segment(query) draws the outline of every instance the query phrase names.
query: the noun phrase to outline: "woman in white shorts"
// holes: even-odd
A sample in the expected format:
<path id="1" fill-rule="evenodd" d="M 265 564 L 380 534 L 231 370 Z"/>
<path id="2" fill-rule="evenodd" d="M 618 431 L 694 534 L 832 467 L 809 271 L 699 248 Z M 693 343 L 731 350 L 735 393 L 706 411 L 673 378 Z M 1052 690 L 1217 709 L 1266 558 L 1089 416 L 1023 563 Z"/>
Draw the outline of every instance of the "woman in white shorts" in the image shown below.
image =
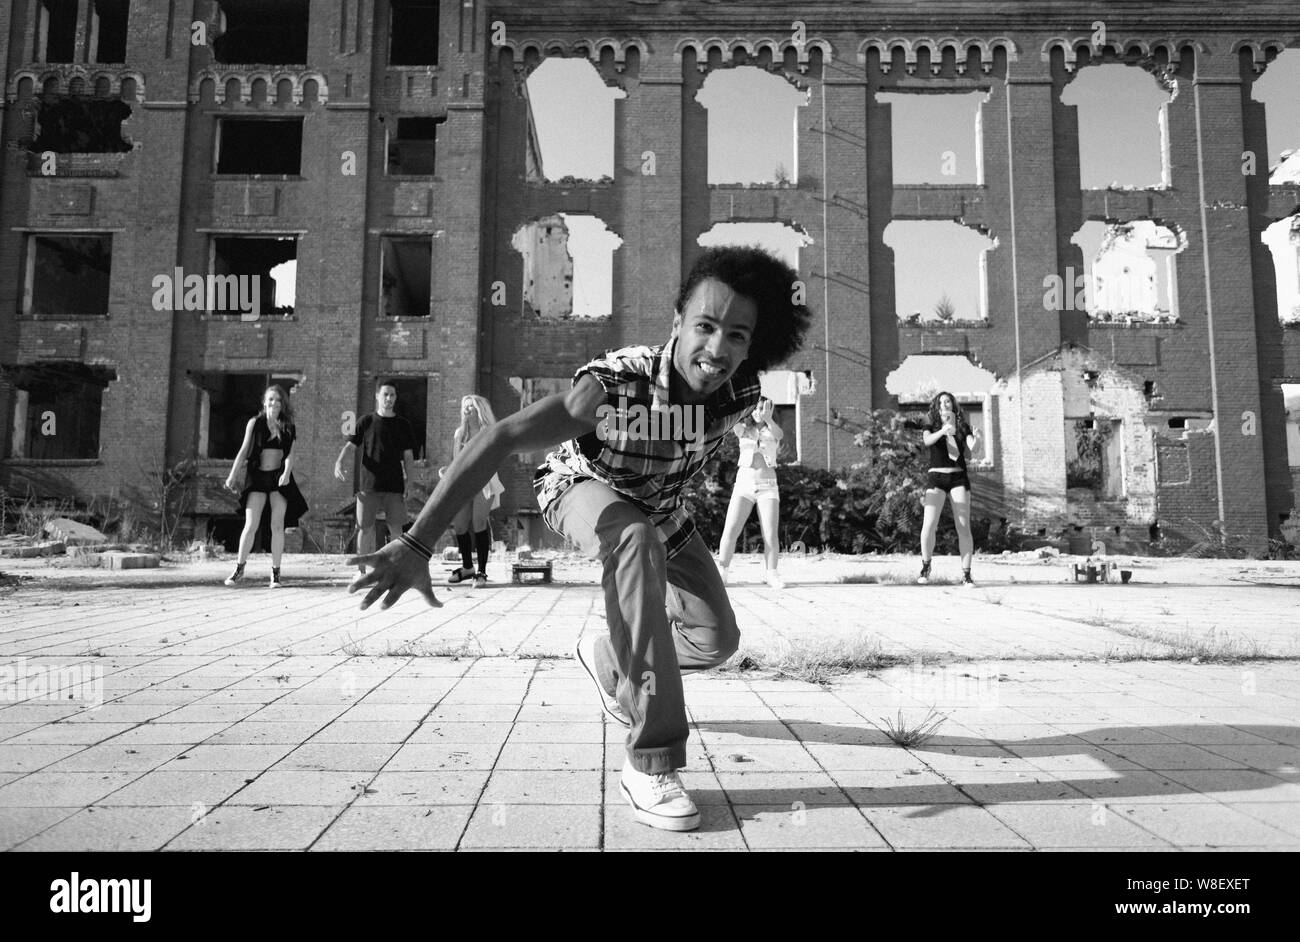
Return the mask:
<path id="1" fill-rule="evenodd" d="M 763 535 L 767 585 L 777 589 L 785 586 L 777 572 L 779 549 L 778 535 L 779 507 L 779 493 L 775 469 L 779 444 L 784 433 L 772 419 L 773 401 L 762 397 L 751 415 L 735 427 L 740 449 L 736 478 L 728 509 L 719 551 L 719 568 L 725 584 L 737 539 L 753 507 L 757 505 L 761 531 Z"/>

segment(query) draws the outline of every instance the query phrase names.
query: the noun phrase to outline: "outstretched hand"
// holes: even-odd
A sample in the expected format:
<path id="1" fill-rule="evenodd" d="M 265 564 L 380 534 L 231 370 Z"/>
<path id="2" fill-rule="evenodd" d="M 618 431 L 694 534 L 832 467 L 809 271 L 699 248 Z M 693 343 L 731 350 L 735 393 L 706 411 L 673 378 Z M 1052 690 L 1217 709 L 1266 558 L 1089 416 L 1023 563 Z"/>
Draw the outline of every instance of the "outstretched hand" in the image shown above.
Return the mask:
<path id="1" fill-rule="evenodd" d="M 400 541 L 392 541 L 375 553 L 350 557 L 345 564 L 349 566 L 366 566 L 369 571 L 353 580 L 348 589 L 349 595 L 368 588 L 360 607 L 364 611 L 383 595 L 382 609 L 388 609 L 409 589 L 415 589 L 433 607 L 442 607 L 432 590 L 427 561 Z"/>

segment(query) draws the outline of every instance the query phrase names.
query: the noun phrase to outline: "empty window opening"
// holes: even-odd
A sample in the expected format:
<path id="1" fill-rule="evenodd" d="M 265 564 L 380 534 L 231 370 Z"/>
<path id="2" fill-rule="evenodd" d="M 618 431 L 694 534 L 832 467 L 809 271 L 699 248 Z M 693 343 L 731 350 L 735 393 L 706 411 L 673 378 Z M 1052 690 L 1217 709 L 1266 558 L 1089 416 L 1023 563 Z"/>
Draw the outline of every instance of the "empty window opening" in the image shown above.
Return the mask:
<path id="1" fill-rule="evenodd" d="M 1124 497 L 1123 455 L 1123 437 L 1120 431 L 1122 423 L 1118 420 L 1098 417 L 1086 419 L 1066 419 L 1065 426 L 1066 488 L 1090 489 L 1096 499 L 1115 499 Z"/>
<path id="2" fill-rule="evenodd" d="M 263 393 L 272 384 L 280 385 L 290 396 L 298 381 L 296 377 L 259 373 L 221 373 L 202 373 L 196 376 L 200 397 L 200 410 L 198 434 L 198 454 L 202 457 L 227 460 L 235 458 L 241 446 L 248 421 L 261 411 Z"/>
<path id="3" fill-rule="evenodd" d="M 225 64 L 303 64 L 307 63 L 309 7 L 309 0 L 219 0 L 219 34 L 213 39 L 212 48 L 216 61 Z"/>
<path id="4" fill-rule="evenodd" d="M 802 398 L 813 393 L 815 389 L 811 371 L 773 370 L 762 374 L 760 378 L 763 395 L 774 402 L 773 419 L 784 432 L 778 457 L 778 463 L 800 463 L 803 459 L 802 424 Z"/>
<path id="5" fill-rule="evenodd" d="M 122 123 L 131 116 L 131 108 L 122 101 L 72 97 L 47 97 L 40 103 L 36 118 L 36 132 L 28 149 L 35 153 L 107 153 L 131 151 L 131 144 L 123 138 Z"/>
<path id="6" fill-rule="evenodd" d="M 70 63 L 74 62 L 77 31 L 78 0 L 40 0 L 36 7 L 37 17 L 36 31 L 37 45 L 35 60 L 50 63 Z"/>
<path id="7" fill-rule="evenodd" d="M 1269 183 L 1300 183 L 1300 98 L 1295 94 L 1300 85 L 1300 50 L 1286 49 L 1268 65 L 1265 72 L 1253 82 L 1251 90 L 1253 100 L 1264 104 L 1268 143 Z"/>
<path id="8" fill-rule="evenodd" d="M 296 269 L 297 237 L 260 236 L 254 237 L 231 236 L 213 238 L 212 280 L 215 289 L 209 292 L 209 313 L 248 315 L 255 297 L 258 316 L 288 316 L 294 314 L 296 295 Z"/>
<path id="9" fill-rule="evenodd" d="M 1060 99 L 1065 104 L 1077 107 L 1081 187 L 1086 189 L 1162 187 L 1168 185 L 1166 106 L 1174 96 L 1151 75 L 1137 67 L 1114 64 L 1084 67 L 1065 88 Z"/>
<path id="10" fill-rule="evenodd" d="M 112 253 L 112 236 L 108 234 L 59 235 L 47 233 L 30 235 L 27 241 L 26 271 L 23 312 L 28 315 L 50 317 L 85 316 L 103 316 L 108 314 Z"/>
<path id="11" fill-rule="evenodd" d="M 437 65 L 438 61 L 439 33 L 439 3 L 435 0 L 390 0 L 390 49 L 389 64 L 401 66 Z"/>
<path id="12" fill-rule="evenodd" d="M 783 78 L 753 65 L 712 71 L 695 97 L 708 110 L 708 183 L 717 185 L 736 184 L 797 184 L 799 172 L 797 152 L 798 108 L 807 105 L 810 99 L 809 92 L 799 90 Z"/>
<path id="13" fill-rule="evenodd" d="M 387 174 L 392 175 L 433 175 L 435 171 L 435 158 L 438 127 L 446 122 L 446 117 L 400 117 L 389 124 L 387 162 Z"/>
<path id="14" fill-rule="evenodd" d="M 891 130 L 894 184 L 983 184 L 982 147 L 982 106 L 990 94 L 985 92 L 907 93 L 877 92 L 877 101 L 891 106 Z"/>
<path id="15" fill-rule="evenodd" d="M 895 295 L 896 314 L 903 323 L 937 325 L 966 321 L 981 321 L 987 319 L 987 254 L 997 246 L 997 240 L 965 225 L 948 220 L 893 220 L 885 229 L 885 242 L 894 251 Z"/>
<path id="16" fill-rule="evenodd" d="M 301 170 L 303 123 L 301 118 L 285 119 L 218 119 L 218 133 L 216 174 L 297 176 Z"/>
<path id="17" fill-rule="evenodd" d="M 426 317 L 431 314 L 433 237 L 429 235 L 381 237 L 381 315 L 391 317 L 401 316 Z"/>
<path id="18" fill-rule="evenodd" d="M 801 228 L 775 222 L 771 223 L 717 223 L 697 239 L 697 244 L 706 248 L 726 246 L 748 247 L 753 246 L 766 250 L 798 271 L 800 250 L 813 244 L 813 239 Z"/>
<path id="19" fill-rule="evenodd" d="M 1269 248 L 1274 265 L 1278 312 L 1282 324 L 1300 324 L 1300 212 L 1289 217 L 1277 221 L 1268 226 L 1261 235 L 1261 239 Z"/>
<path id="20" fill-rule="evenodd" d="M 127 29 L 129 0 L 94 0 L 92 8 L 91 31 L 91 46 L 95 51 L 95 61 L 102 63 L 124 63 L 126 59 Z"/>
<path id="21" fill-rule="evenodd" d="M 1286 426 L 1285 430 L 1287 446 L 1288 463 L 1291 468 L 1300 468 L 1300 384 L 1281 384 L 1281 392 L 1284 402 Z"/>
<path id="22" fill-rule="evenodd" d="M 992 437 L 990 403 L 996 375 L 976 365 L 967 356 L 952 354 L 912 354 L 886 377 L 886 391 L 897 398 L 902 407 L 927 409 L 934 396 L 946 391 L 954 396 L 973 429 L 980 433 L 971 457 L 971 461 L 989 464 L 988 450 Z"/>
<path id="23" fill-rule="evenodd" d="M 521 226 L 512 236 L 512 245 L 524 258 L 523 296 L 525 303 L 543 318 L 611 316 L 613 309 L 613 254 L 624 241 L 597 217 L 562 213 Z"/>
<path id="24" fill-rule="evenodd" d="M 1146 219 L 1120 224 L 1089 221 L 1072 237 L 1072 243 L 1080 246 L 1085 262 L 1083 280 L 1086 308 L 1093 320 L 1105 322 L 1174 322 L 1178 318 L 1176 256 L 1186 247 L 1186 239 L 1169 228 Z M 1066 295 L 1074 290 L 1067 285 Z"/>
<path id="25" fill-rule="evenodd" d="M 1184 417 L 1174 417 L 1167 420 L 1167 424 L 1169 429 L 1182 430 L 1187 428 L 1187 419 Z"/>
<path id="26" fill-rule="evenodd" d="M 528 122 L 527 133 L 526 171 L 529 182 L 584 180 L 612 180 L 615 172 L 614 142 L 615 100 L 627 97 L 621 89 L 607 87 L 590 61 L 586 59 L 547 58 L 528 78 L 524 86 Z"/>
<path id="27" fill-rule="evenodd" d="M 8 368 L 7 377 L 14 389 L 9 441 L 9 457 L 39 460 L 95 459 L 99 457 L 100 428 L 103 390 L 118 377 L 112 369 L 65 362 Z"/>

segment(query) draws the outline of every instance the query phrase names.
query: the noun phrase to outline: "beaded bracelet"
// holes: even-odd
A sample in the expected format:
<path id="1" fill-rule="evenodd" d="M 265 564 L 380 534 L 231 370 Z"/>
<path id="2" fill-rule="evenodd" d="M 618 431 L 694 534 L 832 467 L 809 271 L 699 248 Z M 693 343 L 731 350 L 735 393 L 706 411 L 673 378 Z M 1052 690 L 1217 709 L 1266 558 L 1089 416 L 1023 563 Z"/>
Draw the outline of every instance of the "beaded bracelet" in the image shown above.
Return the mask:
<path id="1" fill-rule="evenodd" d="M 417 539 L 404 532 L 399 536 L 399 540 L 406 546 L 419 554 L 427 560 L 432 559 L 433 551 Z"/>

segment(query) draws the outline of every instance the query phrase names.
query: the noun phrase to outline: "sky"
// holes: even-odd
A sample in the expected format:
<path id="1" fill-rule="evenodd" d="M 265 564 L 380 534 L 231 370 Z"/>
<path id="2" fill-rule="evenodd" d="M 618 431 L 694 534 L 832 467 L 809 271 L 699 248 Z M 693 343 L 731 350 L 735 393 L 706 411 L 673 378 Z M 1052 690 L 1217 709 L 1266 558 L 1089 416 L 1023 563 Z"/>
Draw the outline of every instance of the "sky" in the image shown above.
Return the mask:
<path id="1" fill-rule="evenodd" d="M 751 66 L 712 71 L 697 97 L 709 112 L 709 183 L 772 183 L 779 165 L 795 184 L 799 175 L 795 142 L 801 107 L 817 109 L 820 103 L 779 76 Z M 1082 68 L 1062 93 L 1062 102 L 1078 107 L 1082 187 L 1103 188 L 1113 183 L 1129 186 L 1161 186 L 1164 164 L 1158 114 L 1170 96 L 1149 73 L 1135 66 L 1109 65 Z M 613 138 L 615 101 L 625 94 L 606 86 L 586 59 L 548 59 L 527 80 L 547 178 L 615 176 Z M 894 183 L 969 184 L 978 182 L 979 112 L 984 93 L 922 94 L 878 91 L 878 99 L 891 105 Z M 977 316 L 984 306 L 979 287 L 980 253 L 992 244 L 986 236 L 959 225 L 898 221 L 886 229 L 886 242 L 894 251 L 897 312 L 904 316 L 918 310 L 928 320 L 944 294 L 953 300 L 959 318 Z M 1284 51 L 1252 88 L 1255 99 L 1265 102 L 1269 128 L 1269 165 L 1277 163 L 1284 148 L 1300 148 L 1300 51 Z M 700 237 L 700 244 L 765 244 L 789 260 L 801 249 L 816 253 L 820 226 L 802 219 L 813 235 L 768 224 L 722 224 Z M 612 288 L 608 255 L 615 243 L 609 238 L 594 243 L 607 257 L 590 266 L 575 262 L 575 294 L 594 311 L 607 307 Z M 1100 241 L 1090 234 L 1080 238 L 1085 245 Z M 1006 244 L 1006 232 L 991 234 Z"/>

